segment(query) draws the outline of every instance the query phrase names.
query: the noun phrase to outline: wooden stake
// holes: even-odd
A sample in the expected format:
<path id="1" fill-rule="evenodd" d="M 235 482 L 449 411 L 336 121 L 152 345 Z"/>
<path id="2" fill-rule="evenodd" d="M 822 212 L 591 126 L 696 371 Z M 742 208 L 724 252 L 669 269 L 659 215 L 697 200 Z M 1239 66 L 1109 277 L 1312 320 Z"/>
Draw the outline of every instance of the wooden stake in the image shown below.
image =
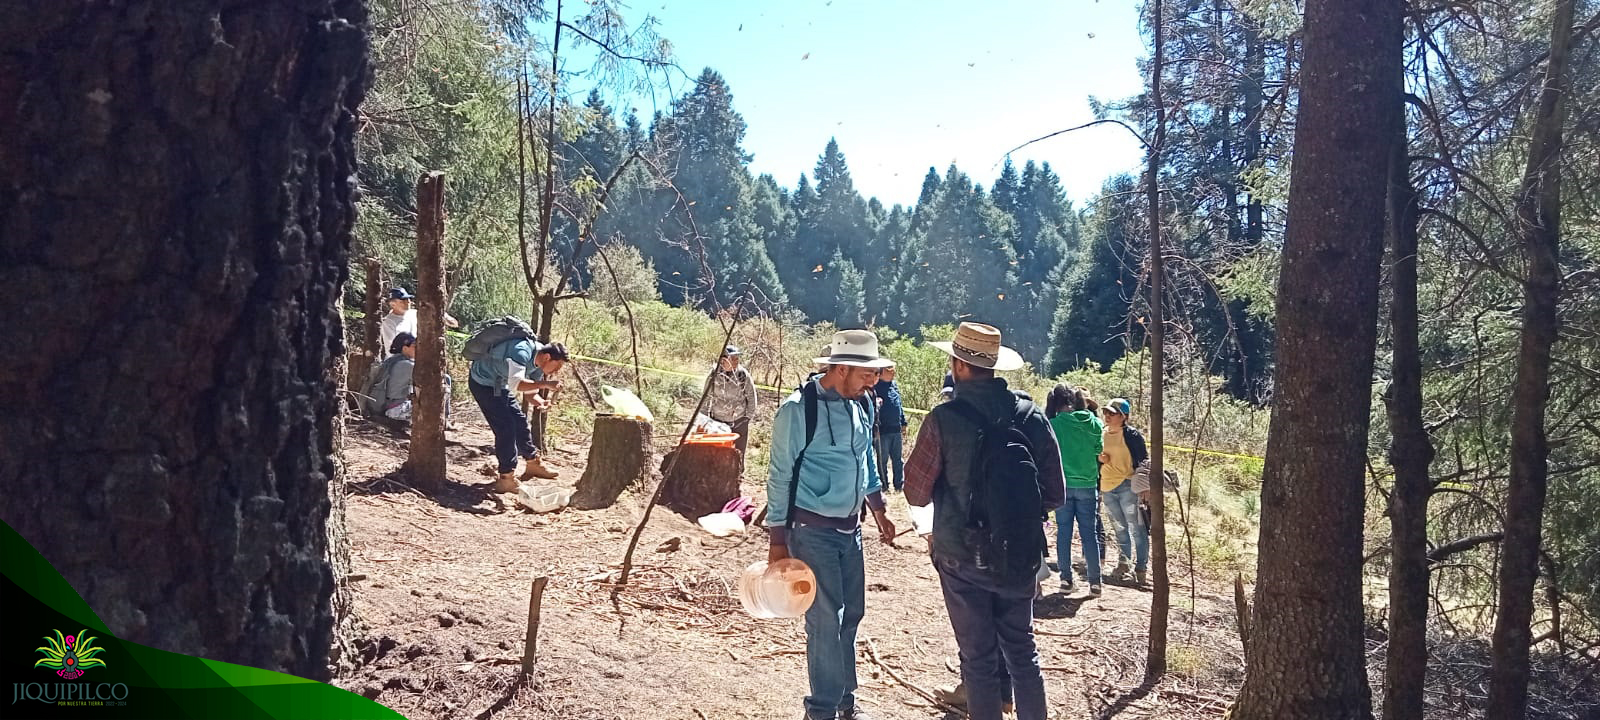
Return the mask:
<path id="1" fill-rule="evenodd" d="M 548 582 L 548 576 L 540 576 L 533 580 L 529 602 L 527 628 L 524 654 L 522 660 L 522 671 L 525 678 L 532 678 L 536 668 L 537 640 L 541 617 L 542 596 Z"/>

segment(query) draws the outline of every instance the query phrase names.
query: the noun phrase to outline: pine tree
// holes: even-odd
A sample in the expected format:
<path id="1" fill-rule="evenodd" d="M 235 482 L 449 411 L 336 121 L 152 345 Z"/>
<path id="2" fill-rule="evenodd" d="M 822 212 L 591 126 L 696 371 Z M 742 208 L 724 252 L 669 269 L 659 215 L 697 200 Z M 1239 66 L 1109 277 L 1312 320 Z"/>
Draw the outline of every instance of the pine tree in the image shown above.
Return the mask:
<path id="1" fill-rule="evenodd" d="M 798 189 L 795 205 L 797 224 L 793 244 L 783 254 L 785 263 L 796 263 L 795 267 L 786 272 L 789 289 L 794 293 L 793 302 L 812 320 L 826 319 L 834 314 L 836 299 L 833 292 L 812 292 L 816 285 L 806 274 L 814 275 L 815 267 L 827 265 L 837 250 L 859 268 L 867 265 L 870 236 L 866 203 L 854 188 L 845 158 L 835 140 L 830 140 L 814 168 L 815 195 L 804 195 Z"/>
<path id="2" fill-rule="evenodd" d="M 665 240 L 649 254 L 662 274 L 662 295 L 669 303 L 680 304 L 693 298 L 705 306 L 726 305 L 742 294 L 746 282 L 771 303 L 782 303 L 785 295 L 751 208 L 752 180 L 746 167 L 750 157 L 741 146 L 747 124 L 732 107 L 732 95 L 723 77 L 707 67 L 698 79 L 694 90 L 674 103 L 672 115 L 658 118 L 653 135 L 666 154 L 664 166 L 676 168 L 674 182 L 687 208 L 670 189 L 656 192 L 659 204 L 663 195 L 667 206 Z M 702 242 L 713 277 L 703 278 L 698 257 Z"/>
<path id="3" fill-rule="evenodd" d="M 1091 362 L 1104 372 L 1130 348 L 1142 346 L 1143 339 L 1136 322 L 1131 325 L 1133 337 L 1123 337 L 1130 331 L 1129 314 L 1137 300 L 1135 294 L 1145 245 L 1140 234 L 1143 223 L 1135 179 L 1123 174 L 1105 183 L 1085 235 L 1087 239 L 1081 261 L 1063 261 L 1052 274 L 1061 290 L 1051 326 L 1049 350 L 1046 363 L 1050 375 L 1056 375 Z"/>
<path id="4" fill-rule="evenodd" d="M 865 326 L 864 278 L 853 262 L 843 256 L 837 249 L 827 269 L 835 288 L 832 321 L 838 328 L 859 328 Z"/>
<path id="5" fill-rule="evenodd" d="M 1018 210 L 1018 205 L 1025 190 L 1023 183 L 1019 178 L 1011 158 L 1007 156 L 1000 176 L 994 184 L 991 195 L 996 206 L 1003 212 L 1016 217 Z M 1028 166 L 1032 168 L 1033 162 L 1029 161 Z"/>
<path id="6" fill-rule="evenodd" d="M 1042 167 L 1029 160 L 1018 180 L 1014 171 L 1002 174 L 994 193 L 998 199 L 1003 194 L 1009 198 L 1010 213 L 1015 223 L 1013 246 L 1018 259 L 1016 294 L 1024 320 L 1014 335 L 1017 349 L 1027 358 L 1037 360 L 1044 358 L 1048 350 L 1049 324 L 1045 319 L 1053 315 L 1059 291 L 1052 283 L 1052 275 L 1061 264 L 1069 247 L 1077 242 L 1077 223 L 1057 177 L 1046 162 Z"/>
<path id="7" fill-rule="evenodd" d="M 907 253 L 910 258 L 902 303 L 903 324 L 911 328 L 938 323 L 949 323 L 965 316 L 1002 326 L 1018 316 L 1006 302 L 1014 277 L 1015 254 L 1006 238 L 1011 231 L 1011 219 L 996 208 L 986 194 L 952 163 L 928 208 L 919 206 L 915 222 L 926 219 L 926 228 L 912 237 Z"/>
<path id="8" fill-rule="evenodd" d="M 888 213 L 884 220 L 873 228 L 874 255 L 884 257 L 880 264 L 865 271 L 868 281 L 867 307 L 870 320 L 890 327 L 903 328 L 900 299 L 903 286 L 903 269 L 907 262 L 907 244 L 909 240 L 911 213 L 898 203 Z"/>

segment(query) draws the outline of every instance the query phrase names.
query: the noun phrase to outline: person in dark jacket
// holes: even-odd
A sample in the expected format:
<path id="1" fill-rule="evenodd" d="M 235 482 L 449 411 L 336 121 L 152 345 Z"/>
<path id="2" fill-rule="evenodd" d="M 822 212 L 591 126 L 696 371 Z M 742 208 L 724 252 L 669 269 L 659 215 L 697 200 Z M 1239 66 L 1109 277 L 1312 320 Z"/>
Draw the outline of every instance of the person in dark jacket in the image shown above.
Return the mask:
<path id="1" fill-rule="evenodd" d="M 907 424 L 900 392 L 895 380 L 895 367 L 891 364 L 880 372 L 879 380 L 873 389 L 878 405 L 877 456 L 879 475 L 885 489 L 904 490 L 903 431 Z M 889 472 L 893 469 L 893 481 L 891 486 Z"/>
<path id="2" fill-rule="evenodd" d="M 1003 702 L 1002 662 L 1010 675 L 1018 720 L 1044 720 L 1046 714 L 1044 685 L 1032 628 L 1036 578 L 1028 577 L 1002 586 L 980 570 L 964 532 L 973 485 L 972 468 L 979 446 L 979 429 L 968 419 L 962 404 L 972 407 L 994 424 L 1013 421 L 1028 441 L 1037 470 L 1040 502 L 1035 518 L 1062 505 L 1065 492 L 1060 454 L 1049 422 L 1036 406 L 1019 422 L 1014 420 L 1028 396 L 1014 392 L 994 372 L 1022 368 L 1021 357 L 1001 344 L 1001 332 L 992 326 L 963 322 L 950 343 L 930 343 L 949 354 L 955 389 L 952 401 L 936 407 L 924 421 L 906 468 L 905 498 L 914 507 L 934 503 L 932 554 L 958 646 L 969 717 L 973 720 L 1000 720 Z"/>
<path id="3" fill-rule="evenodd" d="M 1100 488 L 1103 501 L 1113 521 L 1120 559 L 1112 575 L 1113 579 L 1126 580 L 1129 574 L 1129 556 L 1133 556 L 1133 578 L 1136 585 L 1146 585 L 1149 544 L 1147 527 L 1139 510 L 1140 500 L 1132 488 L 1132 479 L 1136 470 L 1148 457 L 1145 440 L 1140 432 L 1126 423 L 1132 406 L 1126 398 L 1113 398 L 1101 408 L 1104 418 L 1103 451 L 1100 455 Z"/>

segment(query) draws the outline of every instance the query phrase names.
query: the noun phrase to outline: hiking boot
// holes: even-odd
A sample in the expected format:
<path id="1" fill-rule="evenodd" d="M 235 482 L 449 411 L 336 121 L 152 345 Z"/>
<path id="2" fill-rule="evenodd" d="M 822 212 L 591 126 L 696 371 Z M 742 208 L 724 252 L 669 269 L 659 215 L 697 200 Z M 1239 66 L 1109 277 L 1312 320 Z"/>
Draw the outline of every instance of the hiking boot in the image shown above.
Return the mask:
<path id="1" fill-rule="evenodd" d="M 874 717 L 860 706 L 856 705 L 848 709 L 842 710 L 837 714 L 837 720 L 874 720 Z"/>
<path id="2" fill-rule="evenodd" d="M 937 687 L 933 691 L 934 697 L 940 702 L 955 708 L 965 709 L 968 705 L 964 683 Z"/>
<path id="3" fill-rule="evenodd" d="M 1062 594 L 1071 594 L 1076 592 L 1076 586 L 1074 581 L 1070 579 L 1063 579 L 1058 586 Z"/>
<path id="4" fill-rule="evenodd" d="M 1141 587 L 1147 586 L 1148 582 L 1147 575 L 1147 571 L 1143 569 L 1136 570 L 1134 583 Z"/>
<path id="5" fill-rule="evenodd" d="M 1095 597 L 1098 597 L 1102 595 L 1103 589 L 1102 585 L 1098 583 L 1090 584 L 1090 594 Z"/>
<path id="6" fill-rule="evenodd" d="M 1131 566 L 1125 559 L 1119 561 L 1114 570 L 1109 574 L 1113 579 L 1120 580 L 1126 580 L 1130 576 Z"/>
<path id="7" fill-rule="evenodd" d="M 512 473 L 501 473 L 496 475 L 496 479 L 494 487 L 495 492 L 499 493 L 516 492 L 519 488 L 519 483 Z"/>
<path id="8" fill-rule="evenodd" d="M 519 479 L 524 481 L 534 479 L 556 479 L 560 474 L 544 466 L 540 458 L 536 457 L 526 461 L 524 470 Z"/>

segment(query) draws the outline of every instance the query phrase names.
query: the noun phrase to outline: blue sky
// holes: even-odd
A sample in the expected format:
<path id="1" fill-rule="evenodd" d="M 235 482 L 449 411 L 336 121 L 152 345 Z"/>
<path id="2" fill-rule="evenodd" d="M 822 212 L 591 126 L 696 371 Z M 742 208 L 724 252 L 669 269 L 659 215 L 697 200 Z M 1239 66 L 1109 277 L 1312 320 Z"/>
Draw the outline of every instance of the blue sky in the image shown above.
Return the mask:
<path id="1" fill-rule="evenodd" d="M 992 184 L 1006 151 L 1036 137 L 1092 120 L 1088 96 L 1115 101 L 1138 93 L 1142 84 L 1135 62 L 1143 52 L 1136 0 L 991 0 L 979 3 L 938 0 L 801 0 L 794 2 L 715 0 L 657 0 L 631 4 L 631 23 L 653 14 L 660 22 L 659 32 L 673 43 L 676 61 L 692 76 L 708 65 L 723 74 L 749 127 L 744 144 L 756 173 L 772 173 L 783 186 L 792 187 L 802 172 L 810 173 L 830 136 L 838 138 L 859 191 L 889 204 L 914 202 L 928 166 L 943 171 L 952 160 L 986 187 Z M 1136 169 L 1142 154 L 1136 141 L 1121 127 L 1106 125 L 1075 132 L 1027 148 L 1013 156 L 1019 168 L 1027 158 L 1052 163 L 1070 196 L 1081 206 L 1111 174 Z M 646 120 L 653 107 L 639 108 Z"/>

